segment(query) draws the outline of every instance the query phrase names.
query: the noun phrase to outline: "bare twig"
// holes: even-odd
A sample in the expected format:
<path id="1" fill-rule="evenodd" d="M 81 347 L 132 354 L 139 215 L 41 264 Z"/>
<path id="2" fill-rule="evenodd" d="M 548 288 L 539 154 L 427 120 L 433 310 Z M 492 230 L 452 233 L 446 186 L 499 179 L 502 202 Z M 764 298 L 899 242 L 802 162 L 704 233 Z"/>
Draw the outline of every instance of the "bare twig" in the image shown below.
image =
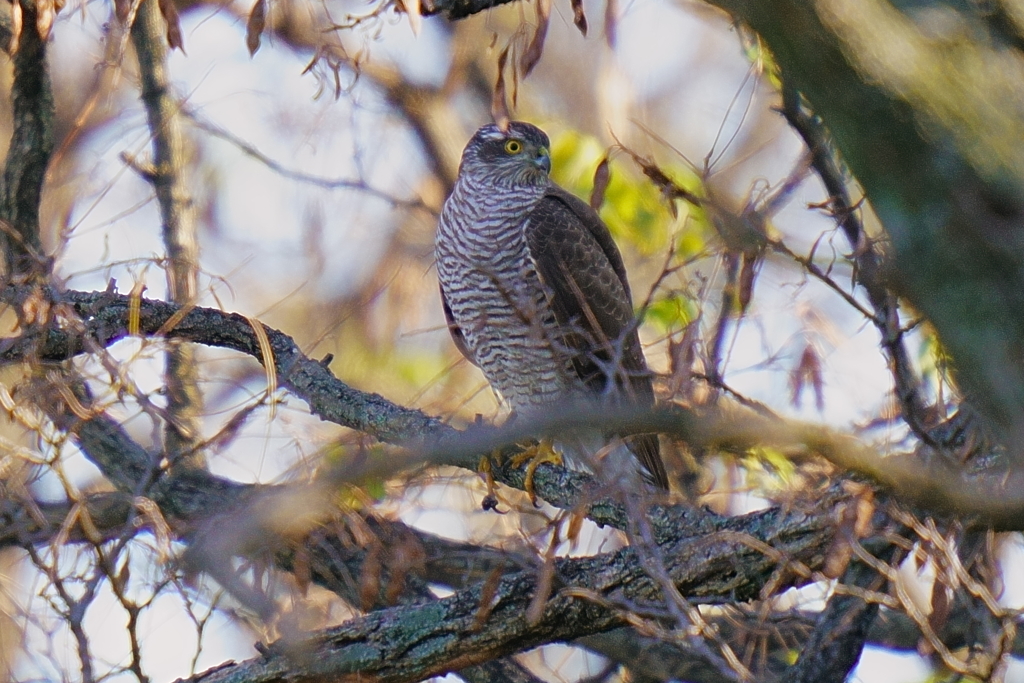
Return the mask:
<path id="1" fill-rule="evenodd" d="M 195 210 L 186 179 L 184 149 L 178 105 L 170 90 L 166 72 L 167 45 L 164 36 L 164 21 L 156 0 L 142 0 L 131 28 L 131 37 L 138 60 L 141 79 L 141 96 L 147 112 L 148 123 L 153 143 L 153 162 L 151 172 L 145 175 L 153 187 L 160 207 L 163 239 L 166 251 L 168 288 L 171 301 L 183 306 L 194 304 L 198 296 L 197 285 L 199 251 L 196 232 Z M 199 377 L 194 348 L 186 344 L 171 341 L 166 352 L 167 421 L 165 425 L 165 452 L 171 465 L 205 466 L 205 454 L 194 447 L 202 440 L 203 399 L 199 386 Z"/>
<path id="2" fill-rule="evenodd" d="M 281 176 L 304 183 L 330 190 L 339 189 L 355 190 L 388 203 L 393 206 L 424 211 L 433 215 L 437 215 L 436 211 L 419 199 L 403 199 L 373 187 L 361 179 L 325 178 L 290 169 L 266 155 L 254 146 L 231 133 L 199 117 L 196 113 L 186 109 L 182 112 L 191 120 L 196 127 L 213 136 L 231 144 L 247 156 L 257 161 Z"/>
<path id="3" fill-rule="evenodd" d="M 783 113 L 790 124 L 803 139 L 811 154 L 811 164 L 825 186 L 831 205 L 831 209 L 853 250 L 851 257 L 856 266 L 856 279 L 866 292 L 875 315 L 866 316 L 877 328 L 881 336 L 881 345 L 889 360 L 897 396 L 900 402 L 904 419 L 917 437 L 927 444 L 935 446 L 935 441 L 929 433 L 928 411 L 921 393 L 920 381 L 913 367 L 900 325 L 897 299 L 883 283 L 881 275 L 881 258 L 865 231 L 856 202 L 852 201 L 844 173 L 822 123 L 804 104 L 798 91 L 787 80 L 783 87 Z M 805 264 L 813 275 L 819 276 Z"/>
<path id="4" fill-rule="evenodd" d="M 45 173 L 53 150 L 54 105 L 46 56 L 46 40 L 37 32 L 37 6 L 34 2 L 18 0 L 22 19 L 22 29 L 17 37 L 18 45 L 14 57 L 14 79 L 11 97 L 13 110 L 14 130 L 5 165 L 0 193 L 0 220 L 4 228 L 0 233 L 0 245 L 3 251 L 8 280 L 44 274 L 48 267 L 44 259 L 39 227 L 39 205 Z"/>

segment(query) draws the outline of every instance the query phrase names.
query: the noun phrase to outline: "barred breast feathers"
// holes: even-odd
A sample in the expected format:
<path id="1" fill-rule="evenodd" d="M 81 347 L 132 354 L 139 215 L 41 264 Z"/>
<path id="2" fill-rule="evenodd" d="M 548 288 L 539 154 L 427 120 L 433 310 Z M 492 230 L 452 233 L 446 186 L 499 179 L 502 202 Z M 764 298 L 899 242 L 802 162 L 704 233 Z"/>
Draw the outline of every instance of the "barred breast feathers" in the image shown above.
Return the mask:
<path id="1" fill-rule="evenodd" d="M 470 177 L 461 177 L 441 214 L 436 247 L 438 274 L 450 309 L 477 363 L 490 382 L 514 408 L 521 410 L 534 405 L 549 403 L 568 388 L 570 368 L 565 357 L 557 352 L 558 342 L 550 338 L 557 325 L 541 282 L 535 270 L 524 235 L 527 217 L 535 202 L 529 201 L 532 192 L 525 188 L 527 202 L 520 192 L 509 192 L 507 188 L 487 188 Z M 542 188 L 536 192 L 537 200 L 544 194 Z"/>

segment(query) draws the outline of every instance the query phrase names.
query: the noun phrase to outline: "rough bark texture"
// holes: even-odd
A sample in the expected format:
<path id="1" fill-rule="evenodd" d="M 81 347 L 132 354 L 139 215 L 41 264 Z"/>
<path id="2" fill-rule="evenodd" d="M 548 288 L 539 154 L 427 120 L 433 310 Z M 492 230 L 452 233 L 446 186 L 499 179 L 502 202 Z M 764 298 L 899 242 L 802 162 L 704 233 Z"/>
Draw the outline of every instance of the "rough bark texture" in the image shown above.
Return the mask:
<path id="1" fill-rule="evenodd" d="M 868 601 L 859 595 L 838 593 L 830 598 L 825 608 L 818 617 L 815 627 L 806 640 L 797 663 L 780 678 L 787 683 L 843 683 L 860 659 L 870 631 L 880 609 L 878 603 Z M 886 582 L 873 568 L 859 560 L 854 560 L 847 568 L 840 581 L 843 586 L 880 591 Z M 899 555 L 898 549 L 890 544 L 879 542 L 879 560 L 888 563 L 894 561 Z"/>
<path id="2" fill-rule="evenodd" d="M 52 374 L 36 388 L 36 400 L 59 428 L 71 434 L 83 452 L 122 490 L 152 499 L 171 528 L 191 545 L 181 561 L 193 571 L 207 571 L 252 609 L 269 618 L 275 609 L 266 596 L 243 582 L 231 568 L 231 558 L 273 556 L 278 567 L 295 572 L 300 563 L 307 577 L 368 608 L 402 602 L 308 638 L 290 639 L 265 650 L 261 658 L 207 672 L 203 679 L 252 681 L 340 679 L 371 675 L 377 680 L 410 681 L 481 664 L 545 643 L 569 640 L 625 625 L 624 609 L 662 604 L 664 586 L 648 574 L 641 552 L 632 547 L 587 558 L 555 560 L 551 595 L 540 613 L 531 617 L 542 571 L 523 559 L 493 551 L 490 556 L 388 522 L 370 521 L 380 548 L 393 548 L 409 542 L 420 548 L 424 568 L 413 571 L 408 562 L 378 563 L 379 591 L 367 595 L 364 582 L 352 583 L 351 577 L 363 575 L 373 544 L 354 550 L 328 511 L 315 509 L 316 489 L 244 486 L 189 467 L 175 472 L 158 468 L 160 458 L 137 446 L 117 423 L 91 407 L 88 396 L 69 379 L 63 389 Z M 652 540 L 665 564 L 665 574 L 680 594 L 699 602 L 746 601 L 813 578 L 811 572 L 823 564 L 836 530 L 831 510 L 849 496 L 838 485 L 814 501 L 814 509 L 773 509 L 733 519 L 695 513 L 687 506 L 650 508 Z M 459 567 L 443 562 L 468 554 L 474 561 L 462 564 L 462 576 L 498 572 L 499 581 L 492 592 L 485 581 L 471 581 L 450 598 L 434 601 L 426 587 L 428 563 L 436 576 L 459 576 Z M 275 530 L 289 495 L 298 495 L 311 516 L 307 524 L 284 535 Z M 239 325 L 233 340 L 231 317 L 220 313 L 220 344 L 242 346 L 240 336 L 252 331 Z M 50 335 L 36 350 L 72 352 L 74 344 Z M 139 328 L 159 330 L 166 321 L 142 314 Z M 179 330 L 198 329 L 185 317 Z M 120 336 L 108 327 L 105 344 Z M 110 293 L 102 311 L 114 308 Z M 68 387 L 75 392 L 74 406 L 69 402 Z"/>
<path id="3" fill-rule="evenodd" d="M 527 615 L 537 590 L 537 573 L 534 569 L 505 575 L 493 596 L 486 598 L 478 585 L 434 603 L 384 609 L 308 638 L 266 648 L 262 658 L 224 667 L 203 676 L 204 681 L 271 681 L 356 680 L 360 675 L 382 681 L 416 681 L 549 642 L 564 641 L 624 625 L 624 618 L 613 605 L 658 605 L 662 599 L 662 587 L 646 573 L 633 548 L 581 559 L 562 559 L 555 561 L 556 588 L 537 621 L 531 624 Z M 660 546 L 668 563 L 667 570 L 681 593 L 700 602 L 751 600 L 785 567 L 778 564 L 779 557 L 814 568 L 821 563 L 834 535 L 831 521 L 820 516 L 772 511 L 721 521 L 720 530 L 705 536 L 670 539 Z M 765 555 L 761 542 L 778 551 L 779 555 Z"/>

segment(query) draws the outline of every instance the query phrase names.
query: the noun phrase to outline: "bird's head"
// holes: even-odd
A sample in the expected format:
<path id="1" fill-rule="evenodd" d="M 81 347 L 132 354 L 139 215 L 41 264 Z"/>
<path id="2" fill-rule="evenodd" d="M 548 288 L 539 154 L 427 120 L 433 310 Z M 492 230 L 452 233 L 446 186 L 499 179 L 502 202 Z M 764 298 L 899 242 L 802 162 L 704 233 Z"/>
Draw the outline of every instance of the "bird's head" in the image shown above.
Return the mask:
<path id="1" fill-rule="evenodd" d="M 464 150 L 460 167 L 460 176 L 468 176 L 484 182 L 507 186 L 534 185 L 547 185 L 547 176 L 551 166 L 548 137 L 543 131 L 531 124 L 523 122 L 510 122 L 505 130 L 496 124 L 486 125 L 477 131 Z"/>

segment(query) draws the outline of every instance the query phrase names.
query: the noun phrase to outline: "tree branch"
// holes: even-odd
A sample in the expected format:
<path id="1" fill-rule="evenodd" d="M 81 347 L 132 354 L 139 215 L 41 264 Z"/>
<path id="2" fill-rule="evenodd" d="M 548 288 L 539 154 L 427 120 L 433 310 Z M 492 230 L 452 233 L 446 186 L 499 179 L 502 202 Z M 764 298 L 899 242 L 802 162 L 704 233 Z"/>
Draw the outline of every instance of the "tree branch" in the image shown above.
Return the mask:
<path id="1" fill-rule="evenodd" d="M 526 615 L 538 589 L 536 570 L 520 571 L 503 577 L 492 596 L 478 585 L 434 603 L 381 610 L 300 641 L 282 642 L 265 649 L 261 658 L 219 668 L 194 678 L 209 683 L 225 681 L 267 682 L 288 680 L 294 683 L 329 678 L 344 680 L 371 677 L 380 682 L 415 681 L 551 642 L 568 640 L 623 625 L 624 617 L 617 606 L 657 606 L 663 602 L 661 585 L 646 574 L 633 547 L 588 558 L 555 560 L 556 589 L 533 624 Z M 682 594 L 700 603 L 757 598 L 767 584 L 775 589 L 812 579 L 808 571 L 820 566 L 832 541 L 833 523 L 827 516 L 809 515 L 803 511 L 774 509 L 737 518 L 719 520 L 717 533 L 663 540 L 659 547 L 667 562 L 666 571 Z M 842 495 L 833 489 L 819 502 L 826 510 L 841 500 Z"/>
<path id="2" fill-rule="evenodd" d="M 898 301 L 882 281 L 882 260 L 876 247 L 866 234 L 857 205 L 851 200 L 845 177 L 820 120 L 805 108 L 799 93 L 788 81 L 783 86 L 783 115 L 801 137 L 811 154 L 811 164 L 828 192 L 832 211 L 853 250 L 851 257 L 856 267 L 856 280 L 864 289 L 874 312 L 870 319 L 881 335 L 881 345 L 887 357 L 904 419 L 916 436 L 924 442 L 934 445 L 934 440 L 930 434 L 926 406 L 922 396 L 920 382 L 906 347 L 898 309 Z"/>
<path id="3" fill-rule="evenodd" d="M 154 188 L 162 219 L 162 234 L 168 262 L 166 270 L 170 300 L 182 306 L 194 304 L 198 296 L 197 285 L 199 252 L 196 231 L 195 210 L 185 176 L 184 146 L 178 104 L 171 94 L 166 72 L 167 45 L 164 35 L 164 20 L 155 0 L 142 0 L 131 28 L 131 37 L 138 60 L 141 79 L 141 97 L 145 106 L 154 150 L 152 168 L 144 175 Z M 199 371 L 193 346 L 171 342 L 166 352 L 167 419 L 164 446 L 168 460 L 172 465 L 205 466 L 205 453 L 197 448 L 202 440 L 203 397 L 199 388 Z"/>
<path id="4" fill-rule="evenodd" d="M 620 429 L 628 433 L 658 432 L 682 438 L 692 447 L 737 451 L 760 445 L 772 445 L 798 457 L 818 454 L 846 470 L 859 471 L 919 509 L 968 519 L 967 523 L 1004 530 L 1024 529 L 1024 475 L 1021 468 L 1002 469 L 997 476 L 956 470 L 940 457 L 928 462 L 911 455 L 882 457 L 850 436 L 839 435 L 819 426 L 770 419 L 747 410 L 698 411 L 677 406 L 654 411 L 632 411 L 615 408 L 587 406 L 532 421 L 519 421 L 500 429 L 475 427 L 463 433 L 417 410 L 399 406 L 375 394 L 361 392 L 336 379 L 324 366 L 305 357 L 290 336 L 262 325 L 271 352 L 278 383 L 308 403 L 313 413 L 329 421 L 357 430 L 383 441 L 410 447 L 409 455 L 369 464 L 384 475 L 425 462 L 475 469 L 481 455 L 534 437 Z M 104 347 L 128 335 L 131 298 L 111 292 L 86 293 L 70 291 L 55 296 L 58 303 L 70 306 L 86 336 L 51 326 L 43 336 L 28 335 L 7 341 L 0 350 L 0 363 L 28 360 L 60 361 L 88 351 L 90 342 Z M 264 361 L 251 319 L 203 307 L 183 309 L 166 302 L 139 300 L 138 332 L 145 336 L 164 336 L 233 349 Z M 556 506 L 572 509 L 584 503 L 587 515 L 596 522 L 626 528 L 626 516 L 621 504 L 593 498 L 594 477 L 542 464 L 534 481 L 536 493 Z M 522 489 L 525 470 L 502 466 L 495 469 L 497 480 Z M 2 293 L 5 300 L 18 301 L 29 295 L 28 290 L 11 287 Z M 346 475 L 351 480 L 372 470 L 351 467 Z M 667 524 L 677 523 L 676 512 L 669 514 Z"/>
<path id="5" fill-rule="evenodd" d="M 829 599 L 799 656 L 798 662 L 781 677 L 787 683 L 843 683 L 860 658 L 870 629 L 879 611 L 879 605 L 860 596 L 843 591 L 834 593 Z M 848 586 L 881 592 L 887 581 L 871 567 L 855 558 L 847 568 L 840 582 L 843 587 Z M 879 540 L 875 545 L 881 546 L 878 552 L 880 562 L 893 562 L 900 554 L 895 545 Z M 858 539 L 850 539 L 850 543 L 856 543 Z"/>
<path id="6" fill-rule="evenodd" d="M 366 519 L 372 541 L 352 544 L 349 533 L 321 521 L 328 512 L 316 503 L 316 488 L 243 486 L 215 478 L 203 470 L 187 468 L 152 481 L 152 459 L 103 414 L 81 415 L 92 410 L 85 397 L 70 399 L 51 375 L 41 402 L 58 427 L 74 435 L 83 451 L 103 468 L 114 473 L 121 488 L 149 489 L 169 521 L 191 542 L 182 562 L 188 568 L 208 571 L 247 604 L 269 619 L 275 607 L 257 588 L 248 587 L 231 568 L 231 557 L 273 555 L 279 567 L 314 580 L 368 610 L 408 596 L 412 606 L 375 613 L 366 619 L 394 617 L 394 628 L 408 619 L 424 618 L 421 612 L 434 606 L 415 557 L 435 558 L 432 576 L 450 585 L 468 554 L 474 561 L 462 580 L 477 584 L 462 592 L 452 616 L 469 625 L 477 646 L 466 650 L 461 636 L 454 651 L 428 649 L 391 672 L 384 671 L 385 679 L 404 680 L 430 675 L 431 669 L 405 675 L 401 666 L 457 670 L 516 652 L 522 648 L 577 636 L 570 628 L 592 633 L 623 621 L 613 605 L 660 604 L 661 584 L 649 578 L 634 548 L 580 560 L 557 561 L 554 570 L 564 595 L 553 598 L 554 609 L 548 619 L 535 624 L 524 617 L 534 600 L 539 571 L 528 559 L 441 540 L 392 523 Z M 670 560 L 665 575 L 694 598 L 715 601 L 729 595 L 745 600 L 757 596 L 767 584 L 774 591 L 791 581 L 809 581 L 813 567 L 822 563 L 834 525 L 830 514 L 811 515 L 794 510 L 771 511 L 734 519 L 702 517 L 700 527 L 660 524 L 659 542 L 661 553 Z M 499 609 L 487 618 L 490 590 L 480 576 L 494 574 L 503 577 L 496 591 Z M 306 518 L 298 526 L 314 529 L 309 537 L 293 541 L 295 503 L 300 503 Z M 829 510 L 845 496 L 837 486 L 814 504 Z M 372 558 L 373 593 L 367 593 L 364 578 Z M 283 657 L 291 663 L 294 643 L 281 645 Z M 418 636 L 430 641 L 446 635 L 426 631 Z M 515 614 L 520 623 L 509 625 L 508 614 Z M 596 609 L 602 619 L 596 621 L 587 616 Z M 742 572 L 734 568 L 738 557 L 744 563 Z M 395 646 L 387 634 L 381 646 Z M 118 469 L 117 460 L 126 461 L 127 469 Z M 510 586 L 506 601 L 501 585 Z M 324 637 L 334 643 L 336 632 Z M 127 471 L 140 480 L 130 482 Z"/>
<path id="7" fill-rule="evenodd" d="M 790 87 L 802 94 L 826 125 L 891 238 L 892 262 L 886 273 L 893 290 L 907 298 L 935 326 L 958 371 L 958 381 L 970 401 L 1002 432 L 1000 436 L 1018 454 L 1024 446 L 1024 223 L 1024 171 L 1020 140 L 1024 138 L 1024 109 L 1006 105 L 1005 92 L 1017 92 L 1024 55 L 1002 44 L 1000 36 L 953 44 L 924 35 L 918 24 L 890 3 L 879 0 L 858 3 L 856 13 L 841 0 L 753 2 L 746 0 L 709 0 L 747 24 L 765 40 Z M 954 9 L 957 19 L 983 35 L 989 31 L 981 8 Z M 927 68 L 907 71 L 908 59 Z"/>
<path id="8" fill-rule="evenodd" d="M 37 30 L 37 5 L 29 0 L 18 0 L 17 10 L 23 15 L 17 49 L 13 54 L 14 74 L 12 97 L 14 128 L 0 189 L 0 246 L 3 251 L 8 281 L 47 270 L 40 237 L 39 214 L 40 199 L 47 166 L 53 149 L 54 105 L 46 56 L 46 43 Z"/>

